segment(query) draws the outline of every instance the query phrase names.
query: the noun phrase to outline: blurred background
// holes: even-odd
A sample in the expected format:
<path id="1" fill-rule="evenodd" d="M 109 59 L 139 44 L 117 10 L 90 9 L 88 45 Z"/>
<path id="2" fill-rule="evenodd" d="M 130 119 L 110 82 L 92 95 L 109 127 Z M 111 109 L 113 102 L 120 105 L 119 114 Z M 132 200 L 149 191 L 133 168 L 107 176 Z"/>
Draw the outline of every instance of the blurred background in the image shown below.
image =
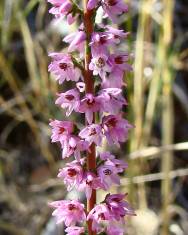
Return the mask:
<path id="1" fill-rule="evenodd" d="M 121 28 L 131 32 L 131 36 L 125 43 L 134 54 L 134 71 L 125 78 L 127 85 L 126 94 L 129 104 L 125 111 L 131 123 L 134 123 L 135 127 L 130 136 L 128 143 L 122 145 L 120 150 L 112 149 L 123 159 L 129 162 L 129 168 L 126 175 L 122 175 L 122 186 L 111 190 L 115 192 L 129 192 L 129 200 L 137 211 L 137 216 L 127 222 L 128 235 L 169 235 L 188 235 L 188 74 L 188 0 L 129 0 L 130 10 L 123 20 Z M 47 207 L 47 202 L 67 196 L 62 182 L 56 179 L 58 168 L 64 164 L 61 160 L 60 148 L 50 143 L 50 130 L 48 126 L 50 118 L 64 119 L 64 112 L 54 105 L 55 94 L 58 90 L 57 83 L 48 75 L 47 67 L 49 62 L 48 53 L 52 51 L 58 51 L 63 48 L 62 37 L 76 29 L 76 24 L 70 27 L 64 22 L 56 23 L 48 13 L 49 6 L 45 0 L 0 0 L 0 7 L 0 235 L 56 235 L 63 234 L 63 228 L 57 228 L 51 216 L 51 210 Z M 73 115 L 73 121 L 79 118 Z M 103 198 L 102 192 L 97 196 Z M 75 196 L 75 191 L 69 197 Z"/>

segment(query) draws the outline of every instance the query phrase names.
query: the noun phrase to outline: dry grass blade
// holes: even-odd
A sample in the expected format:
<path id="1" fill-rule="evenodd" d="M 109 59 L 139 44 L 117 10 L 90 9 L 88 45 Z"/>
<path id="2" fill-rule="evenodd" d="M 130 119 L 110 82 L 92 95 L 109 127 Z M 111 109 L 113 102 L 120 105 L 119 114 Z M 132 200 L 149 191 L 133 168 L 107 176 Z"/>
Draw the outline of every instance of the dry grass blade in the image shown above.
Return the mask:
<path id="1" fill-rule="evenodd" d="M 2 20 L 1 35 L 1 41 L 2 47 L 6 45 L 7 44 L 9 29 L 11 19 L 12 15 L 13 0 L 7 0 L 5 1 L 4 2 L 5 6 L 4 7 L 4 15 Z"/>
<path id="2" fill-rule="evenodd" d="M 39 95 L 41 85 L 40 83 L 39 76 L 37 68 L 37 63 L 35 58 L 34 47 L 33 39 L 32 39 L 30 31 L 28 27 L 28 25 L 25 19 L 21 13 L 19 13 L 18 16 L 18 18 L 20 26 L 24 44 L 26 61 L 27 61 L 27 67 L 32 84 L 32 87 L 34 91 L 37 96 Z"/>
<path id="3" fill-rule="evenodd" d="M 121 183 L 125 185 L 129 185 L 131 183 L 138 184 L 142 184 L 144 182 L 150 182 L 155 181 L 162 180 L 162 181 L 166 179 L 166 174 L 163 172 L 158 172 L 160 173 L 148 174 L 144 175 L 136 176 L 130 179 L 128 177 L 127 179 L 125 178 L 121 180 Z M 188 168 L 184 168 L 186 169 L 181 169 L 170 171 L 168 174 L 168 178 L 171 180 L 177 177 L 181 177 L 186 176 L 188 175 Z"/>
<path id="4" fill-rule="evenodd" d="M 135 50 L 135 55 L 134 78 L 134 88 L 133 105 L 134 119 L 134 123 L 136 127 L 134 131 L 133 130 L 133 135 L 131 139 L 131 151 L 138 149 L 142 146 L 143 122 L 144 100 L 144 91 L 143 70 L 145 61 L 144 58 L 144 48 L 150 17 L 147 10 L 151 8 L 152 1 L 150 0 L 144 1 L 146 0 L 142 0 L 140 4 L 141 8 L 140 10 L 139 21 L 138 29 L 137 34 Z M 147 203 L 144 184 L 139 186 L 138 192 L 139 196 L 139 207 L 147 207 Z M 134 166 L 130 166 L 130 171 L 137 172 L 135 171 L 140 172 L 143 168 L 144 163 L 143 163 L 142 159 L 138 159 L 137 165 L 141 166 L 137 168 L 136 170 Z"/>
<path id="5" fill-rule="evenodd" d="M 51 89 L 49 80 L 49 76 L 47 68 L 48 66 L 48 62 L 43 50 L 40 44 L 36 41 L 34 44 L 34 45 L 36 49 L 36 54 L 38 61 L 40 61 L 38 68 L 40 75 L 40 83 L 41 87 L 40 91 L 42 96 L 44 97 L 43 101 L 47 101 L 47 97 L 49 96 L 49 92 L 51 92 Z M 49 114 L 49 108 L 44 102 L 43 107 L 47 113 L 45 114 Z M 57 92 L 57 88 L 56 90 L 55 94 Z M 42 61 L 41 59 L 42 57 Z"/>
<path id="6" fill-rule="evenodd" d="M 163 0 L 163 4 L 164 8 L 163 13 L 163 26 L 162 49 L 163 55 L 162 60 L 163 68 L 162 66 L 163 71 L 162 75 L 163 79 L 162 102 L 162 141 L 163 145 L 168 145 L 173 143 L 173 134 L 174 122 L 172 112 L 173 114 L 172 93 L 172 80 L 171 73 L 168 62 L 168 54 L 169 46 L 171 41 L 172 33 L 172 27 L 174 0 Z M 162 183 L 162 189 L 161 187 L 163 205 L 162 206 L 163 214 L 162 212 L 163 218 L 163 223 L 161 233 L 163 235 L 169 235 L 169 226 L 170 218 L 168 214 L 168 206 L 170 205 L 172 197 L 171 193 L 172 191 L 171 178 L 170 180 L 169 174 L 172 169 L 173 163 L 173 155 L 172 151 L 168 151 L 163 154 L 161 164 L 161 169 L 164 176 Z"/>
<path id="7" fill-rule="evenodd" d="M 20 112 L 12 107 L 14 105 L 9 102 L 5 101 L 3 97 L 1 95 L 0 97 L 0 106 L 1 104 L 0 110 L 0 114 L 4 112 L 8 113 L 11 116 L 16 120 L 19 121 L 23 121 L 24 119 L 24 118 L 20 113 Z"/>
<path id="8" fill-rule="evenodd" d="M 36 4 L 40 2 L 42 0 L 30 0 L 24 10 L 23 15 L 26 17 L 32 10 L 36 5 Z"/>
<path id="9" fill-rule="evenodd" d="M 181 151 L 188 150 L 188 142 L 182 142 L 184 143 L 180 143 L 174 144 L 166 145 L 155 147 L 156 146 L 150 147 L 148 147 L 144 149 L 141 149 L 137 151 L 131 153 L 128 157 L 133 160 L 137 158 L 155 158 L 156 156 L 168 151 Z"/>
<path id="10" fill-rule="evenodd" d="M 156 59 L 157 62 L 154 68 L 153 74 L 149 89 L 149 93 L 147 101 L 146 108 L 144 123 L 143 134 L 144 138 L 143 139 L 143 146 L 147 146 L 151 136 L 151 132 L 152 126 L 154 120 L 155 114 L 155 110 L 159 93 L 159 87 L 161 80 L 161 49 L 162 51 L 161 44 L 161 38 L 158 43 L 158 45 Z"/>

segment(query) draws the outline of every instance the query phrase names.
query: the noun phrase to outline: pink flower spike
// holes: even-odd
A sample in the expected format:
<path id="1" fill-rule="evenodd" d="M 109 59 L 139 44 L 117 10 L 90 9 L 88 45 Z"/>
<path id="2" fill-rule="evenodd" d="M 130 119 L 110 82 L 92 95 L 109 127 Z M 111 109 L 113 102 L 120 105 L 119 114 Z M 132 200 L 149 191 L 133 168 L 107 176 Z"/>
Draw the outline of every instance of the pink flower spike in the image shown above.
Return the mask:
<path id="1" fill-rule="evenodd" d="M 103 137 L 101 125 L 97 124 L 92 124 L 88 126 L 81 130 L 81 132 L 79 134 L 80 137 L 91 144 L 94 142 L 95 144 L 100 146 L 102 141 L 102 137 Z"/>
<path id="2" fill-rule="evenodd" d="M 58 201 L 55 201 L 48 204 L 53 208 L 55 208 L 54 212 L 51 214 L 56 217 L 56 220 L 57 224 L 64 222 L 66 226 L 73 226 L 78 222 L 82 222 L 86 220 L 86 216 L 84 210 L 84 204 L 82 204 L 76 200 L 62 200 Z"/>
<path id="3" fill-rule="evenodd" d="M 71 227 L 66 228 L 65 233 L 66 231 L 67 235 L 79 235 L 83 234 L 85 230 L 84 231 L 84 227 L 73 226 Z"/>
<path id="4" fill-rule="evenodd" d="M 52 120 L 51 119 L 49 124 L 52 128 L 52 134 L 51 138 L 52 142 L 62 142 L 73 132 L 74 126 L 73 122 L 67 121 Z"/>
<path id="5" fill-rule="evenodd" d="M 108 116 L 103 117 L 102 124 L 104 130 L 104 134 L 106 137 L 109 144 L 114 144 L 112 143 L 119 145 L 118 141 L 119 142 L 124 142 L 126 141 L 128 137 L 128 133 L 129 129 L 133 127 L 131 124 L 130 125 L 126 119 L 122 119 L 120 116 L 110 115 Z"/>
<path id="6" fill-rule="evenodd" d="M 69 116 L 72 112 L 73 110 L 77 111 L 80 104 L 80 95 L 77 89 L 73 89 L 69 90 L 67 92 L 58 94 L 59 97 L 57 99 L 55 103 L 55 104 L 60 105 L 62 108 L 66 109 L 67 107 L 66 115 Z"/>
<path id="7" fill-rule="evenodd" d="M 81 100 L 80 105 L 78 111 L 81 113 L 85 113 L 86 117 L 88 123 L 91 124 L 93 120 L 93 113 L 98 112 L 100 109 L 100 99 L 96 97 L 95 97 L 91 94 L 87 93 L 89 94 L 86 94 L 84 98 Z"/>
<path id="8" fill-rule="evenodd" d="M 75 67 L 69 54 L 57 53 L 50 53 L 49 55 L 52 59 L 52 61 L 48 68 L 48 71 L 52 73 L 55 77 L 55 78 L 61 85 L 65 80 L 70 81 L 78 81 L 81 76 L 81 71 L 76 67 Z"/>
<path id="9" fill-rule="evenodd" d="M 119 28 L 120 24 L 112 27 L 113 23 L 120 22 L 124 17 L 120 15 L 128 11 L 127 0 L 87 0 L 84 5 L 80 1 L 68 0 L 46 0 L 52 5 L 49 11 L 55 17 L 54 21 L 62 21 L 66 20 L 69 25 L 78 20 L 75 26 L 81 22 L 80 26 L 72 33 L 66 34 L 63 40 L 63 45 L 67 43 L 66 54 L 64 46 L 59 53 L 54 52 L 49 54 L 51 62 L 47 68 L 56 82 L 64 87 L 58 92 L 55 103 L 60 109 L 63 108 L 63 115 L 70 116 L 72 112 L 77 113 L 76 118 L 72 117 L 75 121 L 79 121 L 77 125 L 70 121 L 49 120 L 52 131 L 51 142 L 59 142 L 61 148 L 62 158 L 74 158 L 71 162 L 66 159 L 63 167 L 59 169 L 57 177 L 62 181 L 69 192 L 74 189 L 85 194 L 84 204 L 77 200 L 60 200 L 49 203 L 53 210 L 52 217 L 53 215 L 57 224 L 64 223 L 64 232 L 68 235 L 102 234 L 111 235 L 123 235 L 125 232 L 125 218 L 130 215 L 135 215 L 134 211 L 126 200 L 127 194 L 107 194 L 102 203 L 98 204 L 95 195 L 99 193 L 101 189 L 107 191 L 112 186 L 120 185 L 120 176 L 127 167 L 127 163 L 113 155 L 113 153 L 105 152 L 100 153 L 103 141 L 106 141 L 110 146 L 116 144 L 119 148 L 121 143 L 127 141 L 129 129 L 133 127 L 127 120 L 122 118 L 123 114 L 123 109 L 127 102 L 124 96 L 123 86 L 127 86 L 123 78 L 132 70 L 131 61 L 133 55 L 123 51 L 119 51 L 118 46 L 123 49 L 128 48 L 129 44 L 123 46 L 129 33 L 125 32 Z M 110 20 L 112 21 L 110 25 L 105 24 Z M 109 18 L 104 21 L 100 18 Z M 85 120 L 81 120 L 84 115 Z"/>

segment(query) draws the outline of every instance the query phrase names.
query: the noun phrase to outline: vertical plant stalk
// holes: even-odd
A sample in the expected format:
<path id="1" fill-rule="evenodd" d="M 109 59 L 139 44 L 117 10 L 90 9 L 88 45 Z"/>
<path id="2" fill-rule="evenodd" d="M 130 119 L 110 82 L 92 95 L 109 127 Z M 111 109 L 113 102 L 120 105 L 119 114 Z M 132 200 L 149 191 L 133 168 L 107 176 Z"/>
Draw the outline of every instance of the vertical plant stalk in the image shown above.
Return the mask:
<path id="1" fill-rule="evenodd" d="M 150 0 L 145 1 L 143 0 L 141 2 L 141 9 L 139 19 L 139 24 L 137 33 L 137 37 L 135 51 L 135 56 L 134 79 L 134 91 L 133 104 L 134 118 L 134 122 L 136 127 L 134 131 L 131 143 L 131 151 L 133 151 L 137 150 L 142 147 L 143 129 L 143 123 L 144 101 L 144 94 L 143 79 L 144 57 L 144 44 L 146 36 L 147 29 L 149 21 L 149 14 L 144 10 L 148 8 L 152 5 Z M 142 208 L 147 208 L 146 192 L 144 183 L 143 183 L 138 186 L 139 207 Z M 143 168 L 144 168 L 145 164 L 142 158 L 139 158 L 136 165 L 140 167 L 133 167 L 135 168 L 134 172 L 135 174 L 135 170 L 139 175 Z M 131 194 L 135 195 L 134 191 L 134 187 L 133 185 Z"/>
<path id="2" fill-rule="evenodd" d="M 89 93 L 94 94 L 94 84 L 92 72 L 93 71 L 89 70 L 89 66 L 91 59 L 91 52 L 89 46 L 91 35 L 93 31 L 93 23 L 92 21 L 93 11 L 87 9 L 87 6 L 88 0 L 83 0 L 84 10 L 84 25 L 86 34 L 85 53 L 85 65 L 84 76 L 84 80 L 86 87 L 86 93 Z M 87 155 L 87 168 L 90 172 L 96 169 L 96 153 L 95 144 L 93 143 L 90 148 L 90 150 Z M 87 200 L 87 212 L 91 211 L 94 207 L 96 203 L 96 190 L 93 189 L 92 192 L 91 198 Z M 92 231 L 92 221 L 90 220 L 86 223 L 88 223 L 88 234 L 90 235 L 94 235 L 97 233 Z M 95 121 L 95 117 L 93 117 L 93 124 Z"/>
<path id="3" fill-rule="evenodd" d="M 163 104 L 162 123 L 162 141 L 163 145 L 168 145 L 173 143 L 173 117 L 172 112 L 173 114 L 172 91 L 172 80 L 171 73 L 168 62 L 169 57 L 168 54 L 169 45 L 170 45 L 172 37 L 173 11 L 174 5 L 174 1 L 170 0 L 163 0 L 164 8 L 163 19 L 163 46 L 164 44 L 163 53 L 163 81 L 162 100 Z M 169 174 L 172 169 L 173 165 L 173 156 L 172 151 L 167 151 L 162 157 L 161 167 L 165 177 L 162 183 L 162 202 L 163 202 L 162 206 L 163 214 L 162 212 L 163 220 L 163 224 L 161 234 L 164 235 L 169 235 L 169 226 L 170 218 L 168 209 L 172 199 L 171 195 L 172 189 L 171 178 L 170 180 Z"/>

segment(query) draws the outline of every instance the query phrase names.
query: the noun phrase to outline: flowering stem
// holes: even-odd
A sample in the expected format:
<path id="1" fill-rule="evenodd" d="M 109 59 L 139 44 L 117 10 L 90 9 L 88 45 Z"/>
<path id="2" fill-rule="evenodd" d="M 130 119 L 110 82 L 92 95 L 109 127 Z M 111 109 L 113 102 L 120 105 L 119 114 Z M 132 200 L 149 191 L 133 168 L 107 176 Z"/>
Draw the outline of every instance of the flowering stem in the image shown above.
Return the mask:
<path id="1" fill-rule="evenodd" d="M 89 93 L 94 94 L 94 82 L 92 76 L 92 72 L 93 71 L 89 70 L 89 66 L 91 59 L 91 54 L 89 46 L 89 44 L 92 32 L 93 32 L 93 23 L 92 21 L 93 11 L 87 9 L 87 6 L 88 0 L 83 0 L 84 2 L 84 23 L 86 35 L 87 39 L 86 38 L 85 51 L 85 62 L 84 79 L 86 87 L 86 93 Z M 87 156 L 87 169 L 92 171 L 96 169 L 96 153 L 95 146 L 94 142 L 91 146 Z M 88 201 L 87 199 L 87 210 L 88 212 L 91 211 L 94 207 L 96 203 L 96 189 L 95 191 L 93 188 L 91 197 Z M 92 231 L 92 222 L 90 219 L 88 222 L 88 234 L 90 235 L 94 235 L 97 233 Z M 95 118 L 93 116 L 93 123 L 95 122 Z"/>
<path id="2" fill-rule="evenodd" d="M 74 111 L 80 113 L 85 113 L 85 127 L 81 129 L 71 121 L 51 120 L 52 134 L 51 138 L 52 142 L 60 142 L 62 150 L 62 158 L 70 157 L 74 156 L 75 160 L 65 165 L 65 167 L 59 170 L 58 177 L 63 179 L 68 191 L 74 188 L 79 191 L 84 191 L 87 198 L 87 212 L 85 209 L 85 205 L 77 200 L 60 200 L 52 202 L 48 205 L 55 209 L 52 215 L 56 217 L 58 223 L 64 222 L 66 227 L 65 231 L 67 235 L 80 234 L 94 235 L 99 234 L 123 234 L 124 228 L 123 217 L 130 215 L 135 215 L 134 211 L 124 199 L 126 194 L 107 194 L 104 200 L 100 204 L 96 205 L 96 190 L 101 189 L 107 191 L 113 184 L 120 185 L 120 174 L 127 168 L 127 164 L 109 152 L 99 152 L 99 163 L 96 159 L 96 152 L 97 146 L 101 146 L 103 139 L 106 138 L 109 145 L 114 144 L 119 145 L 119 143 L 126 141 L 128 137 L 128 130 L 133 127 L 127 120 L 122 118 L 121 110 L 127 103 L 122 94 L 123 79 L 124 73 L 132 70 L 132 66 L 128 64 L 129 60 L 129 55 L 125 52 L 118 53 L 114 50 L 121 39 L 127 38 L 127 33 L 120 29 L 109 26 L 96 25 L 94 28 L 96 11 L 99 6 L 103 8 L 104 12 L 113 21 L 123 13 L 127 11 L 128 7 L 123 0 L 110 1 L 106 0 L 101 1 L 97 0 L 83 0 L 84 10 L 79 10 L 75 0 L 47 0 L 53 5 L 50 11 L 57 18 L 67 17 L 67 23 L 73 24 L 80 15 L 83 20 L 78 31 L 67 36 L 62 40 L 69 44 L 68 53 L 58 53 L 54 52 L 49 54 L 52 59 L 48 69 L 53 74 L 60 85 L 67 81 L 72 81 L 76 82 L 76 87 L 60 94 L 59 92 L 55 104 L 66 110 L 66 116 L 68 116 Z M 98 83 L 99 78 L 101 82 L 101 89 L 95 91 L 95 79 Z M 95 119 L 95 114 L 99 114 L 99 123 Z M 82 153 L 87 151 L 87 156 L 81 157 Z M 87 220 L 87 230 L 84 226 Z M 84 76 L 84 85 L 81 81 Z M 81 226 L 75 226 L 78 222 Z M 85 94 L 82 93 L 85 87 Z M 85 42 L 85 51 L 83 46 Z M 85 170 L 85 162 L 87 166 Z"/>
<path id="3" fill-rule="evenodd" d="M 90 148 L 90 153 L 88 153 L 87 158 L 87 166 L 88 170 L 96 169 L 95 151 L 95 146 L 93 143 Z M 87 210 L 88 212 L 92 210 L 94 207 L 96 203 L 96 190 L 92 190 L 92 193 L 91 198 L 87 200 Z M 92 231 L 92 222 L 90 219 L 88 222 L 88 234 L 91 235 L 95 235 L 96 233 Z"/>

